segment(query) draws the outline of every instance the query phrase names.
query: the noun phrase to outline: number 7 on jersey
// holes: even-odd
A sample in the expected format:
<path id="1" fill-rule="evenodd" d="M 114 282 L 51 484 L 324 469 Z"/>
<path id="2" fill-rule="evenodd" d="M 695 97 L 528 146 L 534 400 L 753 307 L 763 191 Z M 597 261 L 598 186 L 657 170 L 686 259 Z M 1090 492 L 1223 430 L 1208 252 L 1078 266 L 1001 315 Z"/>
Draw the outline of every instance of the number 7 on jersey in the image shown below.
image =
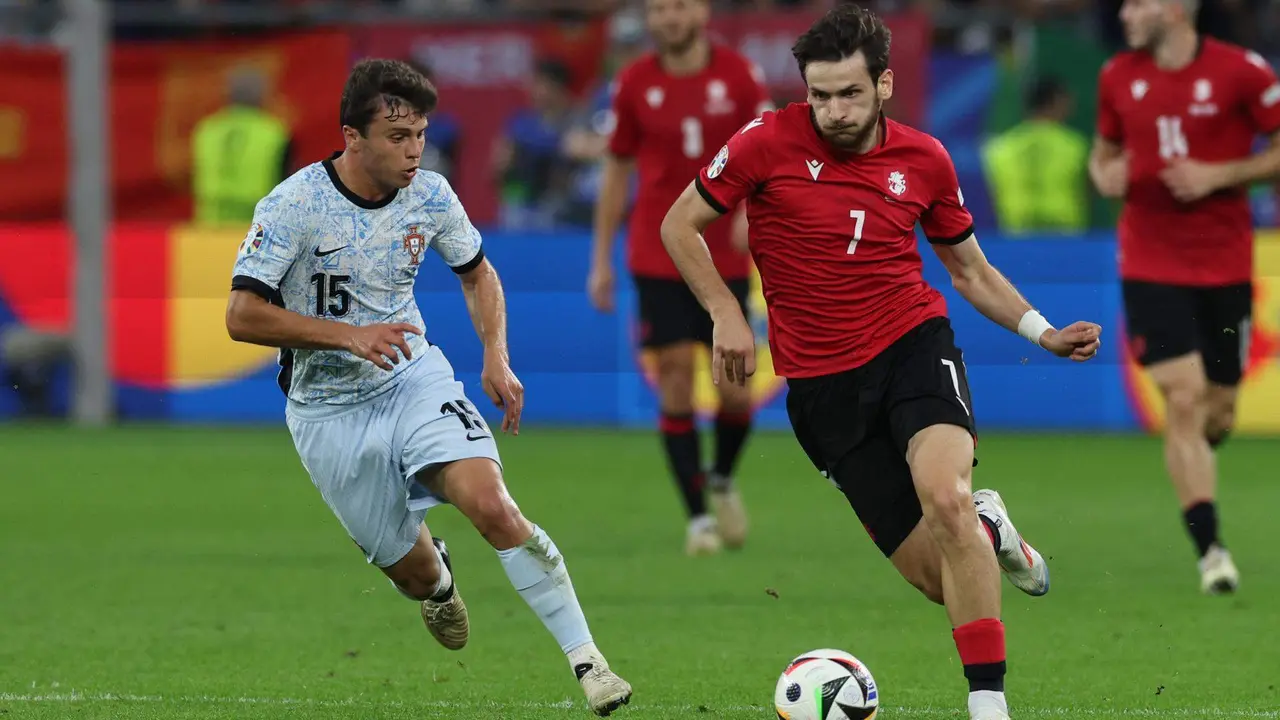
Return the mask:
<path id="1" fill-rule="evenodd" d="M 853 238 L 848 245 L 847 254 L 851 255 L 855 254 L 856 248 L 862 237 L 866 212 L 863 210 L 850 210 L 850 217 L 855 221 L 854 234 Z"/>

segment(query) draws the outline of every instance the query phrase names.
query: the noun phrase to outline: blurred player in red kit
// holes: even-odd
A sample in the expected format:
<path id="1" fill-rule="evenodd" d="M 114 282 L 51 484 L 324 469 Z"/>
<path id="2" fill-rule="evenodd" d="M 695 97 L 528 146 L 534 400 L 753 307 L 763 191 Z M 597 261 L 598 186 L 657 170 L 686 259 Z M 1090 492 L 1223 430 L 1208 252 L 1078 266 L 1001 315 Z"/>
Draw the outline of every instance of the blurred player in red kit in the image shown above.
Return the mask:
<path id="1" fill-rule="evenodd" d="M 1209 593 L 1232 592 L 1238 586 L 1238 571 L 1219 537 L 1215 500 L 1217 480 L 1215 450 L 1230 432 L 1251 329 L 1253 258 L 1252 220 L 1246 192 L 1248 183 L 1280 176 L 1280 86 L 1271 68 L 1258 54 L 1196 34 L 1197 0 L 1125 0 L 1119 13 L 1132 51 L 1119 54 L 1100 71 L 1097 134 L 1090 160 L 1090 174 L 1102 195 L 1125 198 L 1119 229 L 1120 267 L 1130 349 L 1160 389 L 1166 403 L 1165 462 L 1198 552 L 1202 591 Z M 1257 135 L 1270 136 L 1270 147 L 1260 154 L 1250 154 Z"/>
<path id="2" fill-rule="evenodd" d="M 703 465 L 693 406 L 696 346 L 711 344 L 712 323 L 661 246 L 660 226 L 668 208 L 737 128 L 772 105 L 755 67 L 735 50 L 712 43 L 706 31 L 710 16 L 709 0 L 646 0 L 647 23 L 657 48 L 626 67 L 616 79 L 613 101 L 614 125 L 596 210 L 593 251 L 588 290 L 592 303 L 603 312 L 613 310 L 615 283 L 612 259 L 613 241 L 624 215 L 632 169 L 638 169 L 639 188 L 628 229 L 627 260 L 637 294 L 641 346 L 656 354 L 661 431 L 671 471 L 677 480 L 689 517 L 685 550 L 693 555 L 714 553 L 724 546 L 740 547 L 746 539 L 746 512 L 731 479 L 750 430 L 752 405 L 749 387 L 721 386 L 715 429 L 715 454 L 709 473 Z M 720 274 L 729 282 L 738 303 L 745 308 L 748 299 L 750 267 L 748 255 L 733 243 L 734 221 L 726 220 L 711 227 L 705 237 Z M 706 487 L 716 516 L 708 515 Z"/>
<path id="3" fill-rule="evenodd" d="M 1000 571 L 1020 590 L 1037 597 L 1049 591 L 1049 573 L 1042 557 L 1018 534 L 999 495 L 991 490 L 970 491 L 976 433 L 963 356 L 955 343 L 943 296 L 924 282 L 914 226 L 919 222 L 959 293 L 987 317 L 1057 355 L 1083 361 L 1096 355 L 1101 328 L 1083 321 L 1057 331 L 987 261 L 976 240 L 949 154 L 935 138 L 884 117 L 881 105 L 893 95 L 894 75 L 888 68 L 890 33 L 873 13 L 845 3 L 818 20 L 792 47 L 808 88 L 808 100 L 755 118 L 734 135 L 673 206 L 662 225 L 663 242 L 685 279 L 714 320 L 713 363 L 717 382 L 740 385 L 754 370 L 754 337 L 732 292 L 717 272 L 700 234 L 714 220 L 748 199 L 749 247 L 760 274 L 769 316 L 769 340 L 776 372 L 788 379 L 788 413 L 798 442 L 816 467 L 840 488 L 877 546 L 910 583 L 947 610 L 970 690 L 968 708 L 972 720 L 1004 720 L 1010 716 L 1004 694 L 1005 637 L 1000 615 Z"/>

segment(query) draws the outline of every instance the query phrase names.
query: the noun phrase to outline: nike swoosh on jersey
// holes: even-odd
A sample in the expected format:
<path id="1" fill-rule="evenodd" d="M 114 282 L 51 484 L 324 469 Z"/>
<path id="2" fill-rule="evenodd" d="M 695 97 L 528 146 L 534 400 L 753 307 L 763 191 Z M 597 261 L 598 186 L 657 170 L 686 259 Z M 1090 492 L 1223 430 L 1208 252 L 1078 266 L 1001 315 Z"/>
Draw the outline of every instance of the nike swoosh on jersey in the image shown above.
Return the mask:
<path id="1" fill-rule="evenodd" d="M 477 441 L 485 439 L 490 439 L 493 437 L 487 434 L 475 435 L 468 433 L 466 436 L 466 440 L 471 441 Z"/>
<path id="2" fill-rule="evenodd" d="M 341 246 L 341 247 L 329 250 L 322 251 L 319 247 L 314 249 L 314 253 L 315 257 L 324 257 L 338 252 L 345 249 L 350 246 Z"/>

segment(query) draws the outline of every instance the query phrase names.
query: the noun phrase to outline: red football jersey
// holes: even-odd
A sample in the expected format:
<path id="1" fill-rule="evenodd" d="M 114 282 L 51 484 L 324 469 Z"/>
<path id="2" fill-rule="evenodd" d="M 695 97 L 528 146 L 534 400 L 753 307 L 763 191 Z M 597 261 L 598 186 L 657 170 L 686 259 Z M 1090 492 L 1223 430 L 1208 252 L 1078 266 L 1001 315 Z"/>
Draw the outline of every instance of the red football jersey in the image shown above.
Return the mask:
<path id="1" fill-rule="evenodd" d="M 1159 178 L 1160 171 L 1174 158 L 1189 158 L 1210 163 L 1248 158 L 1256 136 L 1280 130 L 1280 85 L 1266 61 L 1252 51 L 1204 37 L 1193 62 L 1177 72 L 1159 69 L 1147 52 L 1126 52 L 1115 57 L 1100 71 L 1097 134 L 1124 147 L 1129 154 L 1129 185 L 1118 230 L 1121 274 L 1125 279 L 1198 286 L 1228 285 L 1252 279 L 1253 251 L 1252 217 L 1245 188 L 1224 190 L 1193 203 L 1179 203 Z"/>
<path id="2" fill-rule="evenodd" d="M 710 63 L 699 73 L 679 77 L 665 72 L 656 54 L 647 54 L 622 71 L 615 82 L 613 102 L 614 127 L 609 146 L 613 155 L 637 160 L 639 188 L 629 225 L 627 257 L 630 270 L 638 276 L 674 279 L 681 277 L 662 244 L 659 228 L 670 207 L 721 145 L 742 125 L 772 106 L 758 70 L 742 55 L 730 49 L 712 45 Z M 732 223 L 726 219 L 709 226 L 705 239 L 721 274 L 727 278 L 743 278 L 749 274 L 748 258 L 731 246 Z"/>
<path id="3" fill-rule="evenodd" d="M 947 314 L 944 296 L 924 282 L 915 229 L 918 221 L 931 242 L 955 244 L 973 235 L 972 217 L 965 208 L 951 157 L 935 138 L 892 120 L 882 119 L 883 140 L 867 154 L 852 155 L 832 149 L 813 125 L 808 104 L 796 103 L 766 114 L 743 127 L 699 175 L 696 186 L 706 202 L 723 212 L 748 197 L 749 245 L 761 278 L 768 313 L 770 346 L 776 373 L 792 379 L 839 373 L 863 365 L 924 320 Z"/>

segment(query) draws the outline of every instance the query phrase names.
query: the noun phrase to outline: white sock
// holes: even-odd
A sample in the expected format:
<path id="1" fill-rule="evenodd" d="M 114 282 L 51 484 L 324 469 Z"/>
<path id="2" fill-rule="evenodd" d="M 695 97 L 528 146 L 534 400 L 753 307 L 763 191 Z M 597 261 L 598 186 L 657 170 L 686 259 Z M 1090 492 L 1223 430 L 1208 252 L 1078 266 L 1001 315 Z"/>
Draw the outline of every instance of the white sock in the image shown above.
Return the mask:
<path id="1" fill-rule="evenodd" d="M 1008 718 L 1008 708 L 1005 694 L 1001 692 L 983 690 L 970 692 L 968 699 L 968 707 L 971 717 L 980 718 L 994 717 L 999 718 Z"/>
<path id="2" fill-rule="evenodd" d="M 431 599 L 437 599 L 452 587 L 453 580 L 450 572 L 437 550 L 437 561 L 440 571 L 440 575 L 437 584 L 430 594 Z M 421 600 L 413 596 L 406 591 L 392 580 L 392 585 L 400 594 L 408 599 L 417 602 Z"/>
<path id="3" fill-rule="evenodd" d="M 552 540 L 535 524 L 532 537 L 521 545 L 511 549 L 498 551 L 499 558 L 513 586 L 551 633 L 567 655 L 577 656 L 576 651 L 592 643 L 592 637 L 561 555 Z"/>

